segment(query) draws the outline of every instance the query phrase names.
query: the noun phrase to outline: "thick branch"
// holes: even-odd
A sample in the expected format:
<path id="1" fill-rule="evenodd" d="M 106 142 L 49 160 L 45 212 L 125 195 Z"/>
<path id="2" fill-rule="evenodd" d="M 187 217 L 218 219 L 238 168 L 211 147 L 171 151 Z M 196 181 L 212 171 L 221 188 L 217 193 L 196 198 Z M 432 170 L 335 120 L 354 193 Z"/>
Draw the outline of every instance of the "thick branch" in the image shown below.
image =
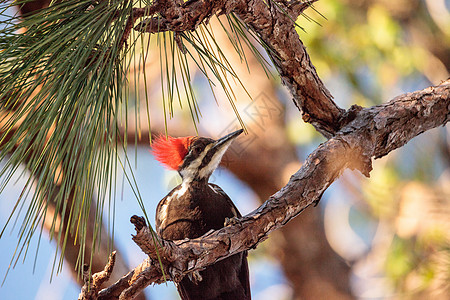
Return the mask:
<path id="1" fill-rule="evenodd" d="M 217 0 L 210 1 L 202 0 L 193 0 L 182 3 L 172 0 L 160 0 L 160 2 L 164 2 L 163 10 L 160 11 L 161 16 L 147 19 L 136 26 L 135 29 L 143 32 L 156 33 L 156 32 L 169 31 L 181 32 L 189 30 L 193 30 L 199 26 L 203 22 L 207 22 L 215 14 L 219 14 L 225 12 L 229 12 L 231 8 L 233 8 L 236 2 L 235 1 Z"/>
<path id="2" fill-rule="evenodd" d="M 236 253 L 254 248 L 262 241 L 267 239 L 269 233 L 283 226 L 309 206 L 319 201 L 323 193 L 340 175 L 347 168 L 359 170 L 367 176 L 371 168 L 371 159 L 380 157 L 405 144 L 412 138 L 429 129 L 446 124 L 450 119 L 450 79 L 439 86 L 400 96 L 385 104 L 364 109 L 357 108 L 353 109 L 354 120 L 341 130 L 337 135 L 321 145 L 311 154 L 299 171 L 292 176 L 288 184 L 270 198 L 255 211 L 243 217 L 233 224 L 216 231 L 211 231 L 200 238 L 173 242 L 158 240 L 155 244 L 155 238 L 146 226 L 137 226 L 138 233 L 134 240 L 149 256 L 154 256 L 152 248 L 162 247 L 162 262 L 169 279 L 177 281 L 187 274 L 201 269 Z M 153 270 L 149 267 L 144 270 L 154 275 L 145 277 L 158 282 L 163 280 L 162 275 L 157 278 L 157 264 L 153 262 Z M 140 285 L 145 280 L 138 276 Z M 128 290 L 134 288 L 131 281 Z M 145 286 L 151 283 L 145 281 Z"/>
<path id="3" fill-rule="evenodd" d="M 335 104 L 332 96 L 320 79 L 314 67 L 311 62 L 308 54 L 295 29 L 294 19 L 290 16 L 294 13 L 288 10 L 288 14 L 282 11 L 278 5 L 273 4 L 268 7 L 261 1 L 250 1 L 234 10 L 237 16 L 243 20 L 248 26 L 254 30 L 269 48 L 268 54 L 270 55 L 280 75 L 283 84 L 289 88 L 295 104 L 301 110 L 302 114 L 303 120 L 310 123 L 323 135 L 328 138 L 332 136 L 341 128 L 344 118 L 344 111 Z M 273 2 L 269 0 L 269 5 Z"/>

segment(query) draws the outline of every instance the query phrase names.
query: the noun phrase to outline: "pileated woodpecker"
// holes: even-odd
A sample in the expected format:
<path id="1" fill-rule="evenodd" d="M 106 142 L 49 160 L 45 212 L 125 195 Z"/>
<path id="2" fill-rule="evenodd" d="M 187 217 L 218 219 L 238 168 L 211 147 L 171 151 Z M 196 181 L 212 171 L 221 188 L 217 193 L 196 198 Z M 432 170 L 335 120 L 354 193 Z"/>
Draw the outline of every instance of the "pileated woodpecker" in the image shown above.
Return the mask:
<path id="1" fill-rule="evenodd" d="M 176 187 L 158 203 L 156 214 L 156 232 L 162 238 L 168 240 L 177 240 L 200 237 L 211 229 L 217 230 L 223 227 L 226 218 L 241 217 L 240 213 L 226 193 L 217 185 L 208 183 L 208 179 L 219 164 L 224 154 L 234 139 L 242 133 L 242 129 L 216 140 L 202 137 L 158 138 L 153 143 L 153 153 L 156 159 L 169 168 L 178 171 L 182 178 L 182 183 Z M 247 260 L 247 252 L 241 252 L 216 263 L 199 272 L 199 276 L 186 276 L 177 286 L 178 292 L 183 300 L 211 299 L 224 300 L 238 300 L 251 299 L 249 283 L 249 276 Z"/>

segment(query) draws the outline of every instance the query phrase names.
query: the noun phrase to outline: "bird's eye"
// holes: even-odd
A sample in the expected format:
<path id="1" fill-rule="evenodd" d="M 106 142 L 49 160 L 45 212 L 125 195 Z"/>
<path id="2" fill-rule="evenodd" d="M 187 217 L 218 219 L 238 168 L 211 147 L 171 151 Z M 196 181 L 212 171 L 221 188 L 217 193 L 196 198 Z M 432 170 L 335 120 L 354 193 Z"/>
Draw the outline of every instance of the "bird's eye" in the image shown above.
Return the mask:
<path id="1" fill-rule="evenodd" d="M 200 153 L 201 151 L 201 147 L 199 146 L 194 146 L 192 150 L 192 153 L 196 155 Z"/>

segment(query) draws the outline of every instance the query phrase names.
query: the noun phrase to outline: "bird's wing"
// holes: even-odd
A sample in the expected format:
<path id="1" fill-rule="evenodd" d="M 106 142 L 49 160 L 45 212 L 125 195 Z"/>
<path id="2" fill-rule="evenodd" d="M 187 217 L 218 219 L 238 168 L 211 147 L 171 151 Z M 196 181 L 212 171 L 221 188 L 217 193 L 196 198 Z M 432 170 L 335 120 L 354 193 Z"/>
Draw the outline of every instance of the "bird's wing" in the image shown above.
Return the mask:
<path id="1" fill-rule="evenodd" d="M 247 251 L 244 251 L 242 257 L 242 265 L 239 274 L 239 279 L 244 288 L 246 299 L 251 299 L 251 292 L 249 280 L 249 270 L 248 263 L 247 259 L 248 253 Z"/>
<path id="2" fill-rule="evenodd" d="M 209 183 L 209 185 L 213 191 L 217 193 L 222 195 L 226 200 L 229 205 L 232 209 L 232 211 L 235 217 L 241 217 L 241 214 L 233 202 L 230 198 L 218 185 L 211 183 Z"/>

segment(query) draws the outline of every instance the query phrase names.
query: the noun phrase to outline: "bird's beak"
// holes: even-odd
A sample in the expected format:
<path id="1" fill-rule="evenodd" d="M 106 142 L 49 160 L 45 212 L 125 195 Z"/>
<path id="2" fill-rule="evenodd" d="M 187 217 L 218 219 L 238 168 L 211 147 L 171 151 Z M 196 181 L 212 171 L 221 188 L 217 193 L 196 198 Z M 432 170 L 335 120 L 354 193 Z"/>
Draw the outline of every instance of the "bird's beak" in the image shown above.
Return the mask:
<path id="1" fill-rule="evenodd" d="M 213 148 L 222 148 L 223 146 L 231 144 L 231 142 L 243 132 L 243 129 L 240 129 L 227 135 L 215 141 Z"/>

